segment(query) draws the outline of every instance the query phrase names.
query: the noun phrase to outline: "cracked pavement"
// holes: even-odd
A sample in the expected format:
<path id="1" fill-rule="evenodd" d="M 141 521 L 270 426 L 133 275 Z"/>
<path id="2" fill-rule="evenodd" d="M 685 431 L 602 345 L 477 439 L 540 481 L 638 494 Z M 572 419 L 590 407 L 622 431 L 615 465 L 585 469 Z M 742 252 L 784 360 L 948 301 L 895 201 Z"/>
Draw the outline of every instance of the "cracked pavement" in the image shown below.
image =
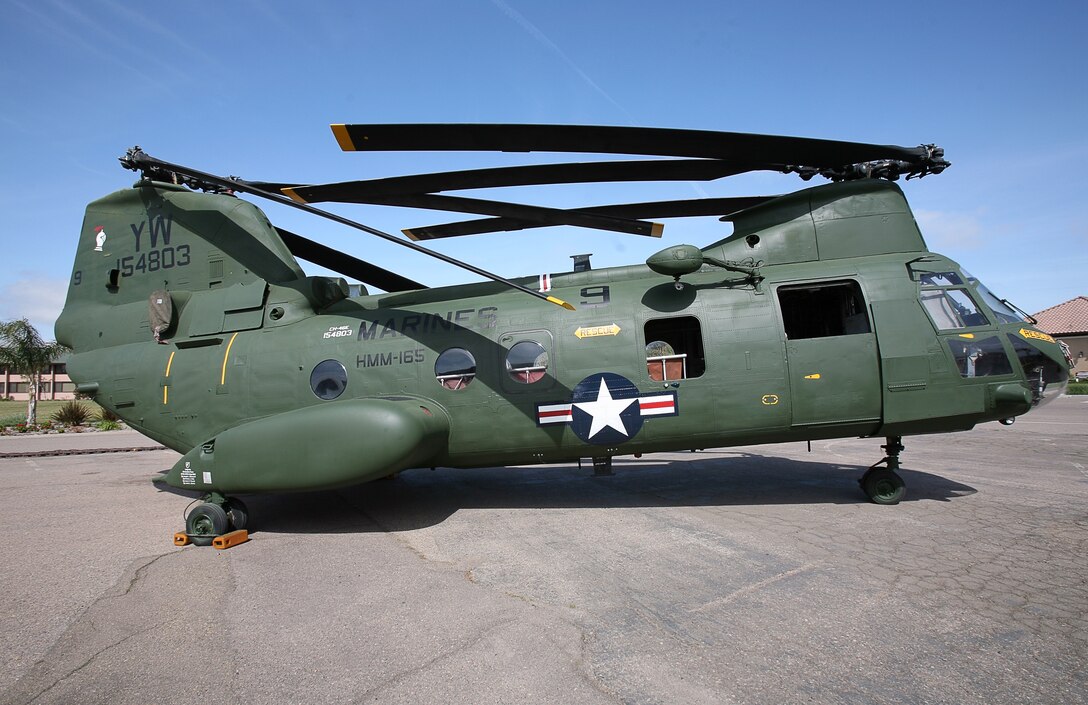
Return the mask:
<path id="1" fill-rule="evenodd" d="M 617 459 L 615 477 L 593 477 L 590 465 L 407 472 L 393 480 L 333 492 L 248 497 L 254 540 L 226 551 L 170 544 L 189 499 L 156 491 L 146 478 L 177 459 L 173 452 L 0 459 L 0 486 L 7 501 L 1 516 L 0 703 L 184 703 L 212 697 L 228 701 L 354 703 L 1088 703 L 1088 398 L 1068 397 L 1027 415 L 1008 428 L 991 423 L 961 434 L 905 438 L 902 460 L 908 500 L 892 508 L 866 502 L 855 479 L 881 456 L 878 438 L 797 443 Z"/>

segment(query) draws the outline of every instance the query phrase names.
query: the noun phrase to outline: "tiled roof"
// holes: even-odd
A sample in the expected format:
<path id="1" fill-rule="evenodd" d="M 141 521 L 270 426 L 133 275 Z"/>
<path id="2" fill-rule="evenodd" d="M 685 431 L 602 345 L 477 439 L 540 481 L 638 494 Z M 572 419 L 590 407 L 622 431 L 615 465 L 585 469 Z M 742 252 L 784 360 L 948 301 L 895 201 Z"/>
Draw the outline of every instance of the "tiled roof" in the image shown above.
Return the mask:
<path id="1" fill-rule="evenodd" d="M 1088 333 L 1088 297 L 1080 296 L 1039 312 L 1033 316 L 1039 321 L 1039 328 L 1054 336 L 1077 333 Z"/>

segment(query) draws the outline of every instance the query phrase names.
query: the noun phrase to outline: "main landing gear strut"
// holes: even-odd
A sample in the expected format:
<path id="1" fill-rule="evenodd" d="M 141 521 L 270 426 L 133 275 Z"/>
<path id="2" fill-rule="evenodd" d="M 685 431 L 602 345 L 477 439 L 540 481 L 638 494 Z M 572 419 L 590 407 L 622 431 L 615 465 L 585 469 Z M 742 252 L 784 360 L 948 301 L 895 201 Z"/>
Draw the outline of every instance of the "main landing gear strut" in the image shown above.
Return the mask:
<path id="1" fill-rule="evenodd" d="M 245 504 L 238 498 L 231 498 L 214 492 L 204 497 L 204 502 L 190 511 L 186 518 L 186 535 L 194 545 L 210 545 L 216 537 L 245 528 L 248 520 L 248 511 Z"/>
<path id="2" fill-rule="evenodd" d="M 901 476 L 895 471 L 899 469 L 899 454 L 904 448 L 901 442 L 901 437 L 887 437 L 887 444 L 880 447 L 886 452 L 886 456 L 868 469 L 860 479 L 859 483 L 870 500 L 877 504 L 886 505 L 896 505 L 905 497 L 906 491 L 905 484 Z"/>

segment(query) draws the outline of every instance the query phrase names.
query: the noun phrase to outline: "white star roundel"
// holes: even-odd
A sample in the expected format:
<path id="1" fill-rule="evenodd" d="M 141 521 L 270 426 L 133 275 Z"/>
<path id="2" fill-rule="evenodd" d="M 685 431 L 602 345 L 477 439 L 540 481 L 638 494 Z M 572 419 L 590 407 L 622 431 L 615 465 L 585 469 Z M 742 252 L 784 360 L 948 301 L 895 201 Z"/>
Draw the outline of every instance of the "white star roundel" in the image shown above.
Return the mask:
<path id="1" fill-rule="evenodd" d="M 676 393 L 641 395 L 633 382 L 618 374 L 603 372 L 587 376 L 573 389 L 570 403 L 537 404 L 537 425 L 569 424 L 576 435 L 583 441 L 598 445 L 616 445 L 631 439 L 639 432 L 646 416 L 677 415 Z"/>

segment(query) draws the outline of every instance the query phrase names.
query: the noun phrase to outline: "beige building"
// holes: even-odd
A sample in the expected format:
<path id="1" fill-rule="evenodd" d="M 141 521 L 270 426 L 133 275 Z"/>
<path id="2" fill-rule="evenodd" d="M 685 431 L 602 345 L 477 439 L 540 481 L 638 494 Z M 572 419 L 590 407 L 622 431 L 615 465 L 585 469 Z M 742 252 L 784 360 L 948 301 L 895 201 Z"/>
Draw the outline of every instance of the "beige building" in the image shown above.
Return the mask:
<path id="1" fill-rule="evenodd" d="M 1088 297 L 1080 296 L 1044 310 L 1034 315 L 1038 322 L 1039 328 L 1069 346 L 1071 356 L 1075 364 L 1074 372 L 1088 372 Z"/>
<path id="2" fill-rule="evenodd" d="M 54 361 L 47 370 L 43 372 L 39 390 L 38 398 L 44 400 L 69 400 L 75 398 L 75 386 L 66 373 L 66 363 L 62 361 Z M 12 373 L 7 368 L 0 368 L 0 399 L 28 400 L 29 396 L 29 381 L 23 377 Z"/>

